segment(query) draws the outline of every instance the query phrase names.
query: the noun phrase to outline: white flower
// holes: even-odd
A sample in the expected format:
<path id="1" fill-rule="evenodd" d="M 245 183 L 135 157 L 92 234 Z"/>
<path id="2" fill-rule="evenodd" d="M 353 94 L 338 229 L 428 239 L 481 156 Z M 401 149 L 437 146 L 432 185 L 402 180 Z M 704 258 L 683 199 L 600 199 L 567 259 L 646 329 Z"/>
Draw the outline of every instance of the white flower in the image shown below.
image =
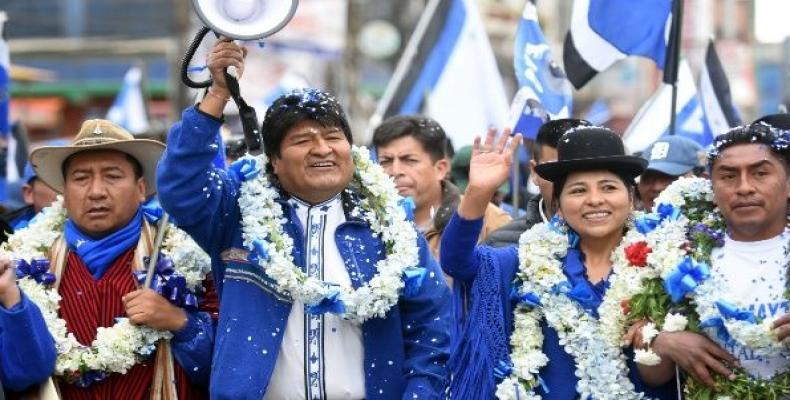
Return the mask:
<path id="1" fill-rule="evenodd" d="M 651 350 L 635 349 L 634 354 L 634 361 L 637 363 L 648 366 L 654 366 L 660 364 L 661 358 L 656 353 Z"/>
<path id="2" fill-rule="evenodd" d="M 143 326 L 133 326 L 123 317 L 111 328 L 102 327 L 97 329 L 96 339 L 88 347 L 79 343 L 73 333 L 68 332 L 66 322 L 58 316 L 59 304 L 61 298 L 56 289 L 43 286 L 29 277 L 18 280 L 19 289 L 40 309 L 46 325 L 55 342 L 55 347 L 58 353 L 55 368 L 56 375 L 72 378 L 88 371 L 125 373 L 136 364 L 150 355 L 159 340 L 169 340 L 172 336 L 171 332 L 154 330 Z M 47 252 L 57 238 L 61 236 L 66 216 L 60 196 L 57 201 L 34 218 L 28 226 L 12 235 L 2 248 L 14 258 L 29 261 L 47 258 Z M 185 276 L 190 288 L 198 286 L 210 271 L 210 258 L 183 232 L 170 225 L 163 251 L 173 257 L 176 273 Z"/>
<path id="3" fill-rule="evenodd" d="M 682 331 L 686 329 L 688 323 L 688 319 L 683 314 L 668 313 L 665 318 L 664 323 L 662 327 L 662 331 L 669 332 L 675 332 Z"/>
<path id="4" fill-rule="evenodd" d="M 659 332 L 656 327 L 655 323 L 649 322 L 644 325 L 641 330 L 642 338 L 644 345 L 650 345 L 655 337 L 659 334 Z"/>
<path id="5" fill-rule="evenodd" d="M 371 162 L 367 148 L 353 146 L 352 151 L 355 167 L 353 185 L 363 193 L 364 198 L 358 205 L 362 210 L 362 218 L 368 223 L 375 234 L 379 235 L 388 250 L 385 258 L 376 263 L 377 275 L 359 288 L 341 287 L 339 297 L 347 311 L 341 317 L 360 323 L 372 318 L 383 318 L 399 300 L 400 292 L 404 286 L 403 275 L 405 269 L 418 266 L 419 260 L 419 250 L 416 232 L 399 203 L 400 199 L 393 182 L 380 166 Z M 313 277 L 309 277 L 294 264 L 292 256 L 293 240 L 284 231 L 281 225 L 284 221 L 283 210 L 276 201 L 278 194 L 269 181 L 267 174 L 261 173 L 255 178 L 242 183 L 238 202 L 242 215 L 242 237 L 244 245 L 250 251 L 254 250 L 253 242 L 259 240 L 267 244 L 268 257 L 257 260 L 264 273 L 275 281 L 278 293 L 304 304 L 317 304 L 334 290 L 334 286 Z M 267 160 L 264 154 L 256 157 L 248 155 L 247 159 L 265 166 Z"/>

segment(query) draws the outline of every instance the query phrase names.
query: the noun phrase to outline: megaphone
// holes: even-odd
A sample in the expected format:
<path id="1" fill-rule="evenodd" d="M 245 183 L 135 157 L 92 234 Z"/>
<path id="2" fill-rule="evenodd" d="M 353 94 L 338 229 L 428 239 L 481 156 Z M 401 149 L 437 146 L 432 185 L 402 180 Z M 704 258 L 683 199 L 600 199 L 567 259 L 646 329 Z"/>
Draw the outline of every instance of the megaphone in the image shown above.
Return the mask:
<path id="1" fill-rule="evenodd" d="M 208 88 L 213 83 L 211 79 L 201 82 L 195 82 L 189 76 L 189 65 L 197 49 L 207 33 L 213 31 L 217 37 L 222 36 L 235 40 L 261 40 L 272 35 L 285 27 L 295 14 L 299 0 L 193 0 L 193 6 L 198 16 L 205 26 L 197 34 L 189 46 L 182 62 L 181 77 L 184 84 L 192 88 Z M 231 96 L 238 107 L 247 146 L 251 154 L 260 153 L 262 144 L 257 118 L 254 109 L 247 104 L 241 96 L 236 74 L 226 71 L 225 76 Z"/>
<path id="2" fill-rule="evenodd" d="M 299 0 L 193 0 L 193 5 L 201 21 L 214 32 L 223 36 L 238 40 L 259 40 L 272 35 L 285 27 L 295 14 Z"/>

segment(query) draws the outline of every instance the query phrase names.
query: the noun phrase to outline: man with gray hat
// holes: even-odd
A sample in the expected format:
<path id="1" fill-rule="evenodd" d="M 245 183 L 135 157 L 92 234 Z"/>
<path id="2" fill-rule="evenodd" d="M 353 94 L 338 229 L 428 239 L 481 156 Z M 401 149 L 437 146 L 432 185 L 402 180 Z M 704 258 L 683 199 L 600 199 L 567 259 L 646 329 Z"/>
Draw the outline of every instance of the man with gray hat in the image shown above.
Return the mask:
<path id="1" fill-rule="evenodd" d="M 46 209 L 24 229 L 18 231 L 3 245 L 0 257 L 0 377 L 9 389 L 36 391 L 39 383 L 45 388 L 57 385 L 61 397 L 71 399 L 191 399 L 205 397 L 213 343 L 213 316 L 208 311 L 214 311 L 210 282 L 204 280 L 211 270 L 206 256 L 184 236 L 180 239 L 166 235 L 166 248 L 173 259 L 161 255 L 153 276 L 156 290 L 142 287 L 143 269 L 151 266 L 144 260 L 154 253 L 155 221 L 143 211 L 142 203 L 155 193 L 155 166 L 165 146 L 157 141 L 136 139 L 123 129 L 106 120 L 88 120 L 70 145 L 42 147 L 31 153 L 31 163 L 39 179 L 65 196 L 63 200 Z M 178 256 L 178 252 L 188 252 L 197 261 L 188 263 Z M 179 233 L 171 227 L 164 232 Z"/>
<path id="2" fill-rule="evenodd" d="M 674 181 L 683 176 L 693 176 L 696 168 L 702 168 L 705 161 L 705 155 L 701 146 L 692 140 L 681 136 L 669 135 L 661 138 L 652 144 L 642 155 L 649 161 L 647 169 L 640 177 L 637 189 L 643 210 L 650 211 L 653 207 L 655 198 Z"/>

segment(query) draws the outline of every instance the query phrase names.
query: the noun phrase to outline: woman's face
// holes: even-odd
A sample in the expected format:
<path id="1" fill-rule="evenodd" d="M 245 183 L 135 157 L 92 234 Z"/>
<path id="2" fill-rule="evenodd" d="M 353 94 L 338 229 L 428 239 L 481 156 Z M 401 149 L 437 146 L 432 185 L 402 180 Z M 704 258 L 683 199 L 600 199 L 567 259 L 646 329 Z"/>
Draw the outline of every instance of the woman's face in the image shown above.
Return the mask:
<path id="1" fill-rule="evenodd" d="M 594 171 L 577 172 L 569 174 L 560 195 L 559 202 L 561 215 L 572 229 L 577 232 L 582 240 L 586 238 L 599 239 L 622 235 L 627 218 L 632 208 L 632 200 L 628 189 L 624 182 L 614 173 L 604 170 Z"/>

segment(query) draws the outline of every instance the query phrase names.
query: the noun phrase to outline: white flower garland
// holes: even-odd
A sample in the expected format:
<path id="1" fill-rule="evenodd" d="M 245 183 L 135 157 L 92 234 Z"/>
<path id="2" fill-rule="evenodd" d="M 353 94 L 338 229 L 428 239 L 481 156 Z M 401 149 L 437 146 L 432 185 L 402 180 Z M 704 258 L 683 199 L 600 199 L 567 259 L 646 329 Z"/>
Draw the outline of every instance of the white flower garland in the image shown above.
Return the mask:
<path id="1" fill-rule="evenodd" d="M 358 289 L 336 286 L 306 275 L 292 260 L 293 240 L 283 230 L 281 225 L 284 221 L 283 210 L 277 202 L 278 192 L 272 185 L 266 173 L 259 173 L 254 178 L 243 181 L 239 201 L 242 217 L 242 236 L 245 247 L 251 251 L 256 251 L 256 245 L 265 247 L 266 255 L 257 259 L 265 274 L 275 281 L 278 292 L 308 306 L 315 305 L 334 297 L 344 305 L 343 318 L 361 323 L 371 318 L 382 317 L 398 302 L 400 290 L 404 287 L 403 276 L 405 271 L 416 266 L 419 261 L 419 250 L 416 232 L 399 203 L 400 198 L 391 179 L 382 168 L 371 161 L 367 148 L 353 146 L 352 151 L 355 168 L 353 184 L 366 196 L 360 203 L 364 218 L 375 233 L 381 236 L 387 250 L 387 256 L 376 264 L 377 275 Z M 267 162 L 265 155 L 254 156 L 248 155 L 241 159 L 255 164 L 257 168 L 263 169 Z"/>
<path id="2" fill-rule="evenodd" d="M 717 318 L 721 318 L 731 338 L 741 346 L 753 350 L 756 355 L 764 357 L 774 357 L 784 354 L 788 354 L 788 348 L 778 340 L 770 327 L 777 318 L 768 318 L 757 324 L 724 317 L 716 306 L 716 302 L 724 300 L 742 310 L 746 309 L 743 303 L 727 298 L 726 286 L 716 274 L 712 274 L 709 278 L 703 281 L 690 296 L 701 321 Z M 681 208 L 686 205 L 685 198 L 703 199 L 711 203 L 710 213 L 714 213 L 713 219 L 724 220 L 712 204 L 713 194 L 709 181 L 702 178 L 683 178 L 670 185 L 656 200 L 656 204 L 668 204 Z M 688 218 L 682 218 L 675 221 L 667 221 L 665 229 L 687 232 L 691 229 Z M 665 279 L 673 270 L 675 266 L 665 263 L 661 275 Z M 790 266 L 790 259 L 784 264 Z M 711 254 L 706 254 L 708 260 Z"/>
<path id="3" fill-rule="evenodd" d="M 558 333 L 559 339 L 566 352 L 574 358 L 576 366 L 576 375 L 579 379 L 577 389 L 581 398 L 608 399 L 640 399 L 645 397 L 637 392 L 629 379 L 625 357 L 619 344 L 606 340 L 601 340 L 604 327 L 613 323 L 609 321 L 598 321 L 574 301 L 565 295 L 554 291 L 555 286 L 567 280 L 563 272 L 561 259 L 566 255 L 569 244 L 567 235 L 557 232 L 548 224 L 538 224 L 521 236 L 519 251 L 520 266 L 518 276 L 522 283 L 518 294 L 536 294 L 540 300 L 540 307 L 533 309 L 523 305 L 517 307 L 515 313 L 515 328 L 511 338 L 513 370 L 498 386 L 496 394 L 499 399 L 538 398 L 533 390 L 539 382 L 537 375 L 539 369 L 547 364 L 548 360 L 542 349 L 543 338 L 540 327 L 540 318 L 544 317 L 549 325 Z M 632 235 L 627 235 L 613 254 L 612 260 L 615 266 L 615 271 L 623 269 L 624 258 L 617 256 L 631 240 Z M 605 299 L 611 297 L 608 289 Z"/>
<path id="4" fill-rule="evenodd" d="M 55 288 L 48 288 L 28 276 L 18 281 L 19 287 L 32 302 L 37 305 L 55 342 L 57 354 L 55 374 L 74 382 L 87 372 L 103 374 L 114 373 L 123 374 L 154 351 L 158 340 L 171 338 L 172 334 L 167 331 L 160 331 L 144 326 L 134 326 L 125 318 L 118 318 L 116 323 L 110 328 L 101 327 L 97 329 L 96 338 L 90 346 L 83 346 L 66 327 L 66 323 L 58 314 L 61 297 Z M 48 258 L 47 252 L 57 238 L 61 235 L 66 217 L 61 196 L 57 201 L 34 218 L 27 227 L 13 234 L 2 247 L 2 251 L 9 253 L 12 259 L 30 261 Z M 163 252 L 173 258 L 176 273 L 185 276 L 189 290 L 197 290 L 211 269 L 210 259 L 186 233 L 171 225 L 163 243 Z"/>

